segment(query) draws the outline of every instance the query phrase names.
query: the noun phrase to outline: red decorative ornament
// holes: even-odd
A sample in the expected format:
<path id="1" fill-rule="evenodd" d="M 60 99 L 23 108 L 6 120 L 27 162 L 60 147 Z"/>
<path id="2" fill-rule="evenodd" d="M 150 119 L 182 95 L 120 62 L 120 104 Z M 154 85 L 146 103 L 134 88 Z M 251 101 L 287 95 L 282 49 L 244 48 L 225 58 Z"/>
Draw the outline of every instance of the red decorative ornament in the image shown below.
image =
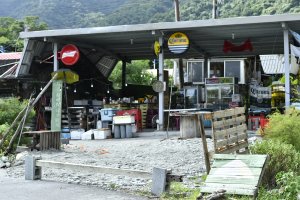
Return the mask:
<path id="1" fill-rule="evenodd" d="M 79 59 L 80 55 L 78 48 L 74 45 L 72 44 L 68 44 L 63 47 L 60 53 L 60 57 L 62 62 L 66 65 L 70 66 L 75 64 Z"/>
<path id="2" fill-rule="evenodd" d="M 251 43 L 250 39 L 247 39 L 243 44 L 238 46 L 233 44 L 227 40 L 224 40 L 224 44 L 223 49 L 224 53 L 228 53 L 229 51 L 236 52 L 246 51 L 247 50 L 252 51 L 253 49 L 252 43 Z"/>

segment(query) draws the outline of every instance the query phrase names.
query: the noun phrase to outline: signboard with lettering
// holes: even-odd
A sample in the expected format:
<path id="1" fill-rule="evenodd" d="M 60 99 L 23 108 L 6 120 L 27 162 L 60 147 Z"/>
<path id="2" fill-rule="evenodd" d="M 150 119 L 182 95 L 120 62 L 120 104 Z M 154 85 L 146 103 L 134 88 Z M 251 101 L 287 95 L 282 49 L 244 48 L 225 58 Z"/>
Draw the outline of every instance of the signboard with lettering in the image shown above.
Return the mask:
<path id="1" fill-rule="evenodd" d="M 61 80 L 54 80 L 52 84 L 52 100 L 51 119 L 51 131 L 61 131 L 61 120 L 62 102 L 62 89 L 63 81 Z"/>
<path id="2" fill-rule="evenodd" d="M 250 85 L 250 104 L 253 106 L 261 107 L 266 108 L 271 107 L 271 99 L 272 95 L 271 91 L 271 87 L 262 87 L 258 85 Z"/>
<path id="3" fill-rule="evenodd" d="M 175 54 L 181 54 L 187 51 L 189 47 L 190 41 L 189 43 L 189 39 L 186 34 L 180 32 L 176 32 L 171 35 L 168 40 L 168 47 L 171 52 Z"/>
<path id="4" fill-rule="evenodd" d="M 65 45 L 62 49 L 60 53 L 60 57 L 62 62 L 66 65 L 71 66 L 69 65 L 73 65 L 79 60 L 79 56 L 80 56 L 78 48 L 75 45 L 71 44 L 67 44 L 69 45 Z"/>

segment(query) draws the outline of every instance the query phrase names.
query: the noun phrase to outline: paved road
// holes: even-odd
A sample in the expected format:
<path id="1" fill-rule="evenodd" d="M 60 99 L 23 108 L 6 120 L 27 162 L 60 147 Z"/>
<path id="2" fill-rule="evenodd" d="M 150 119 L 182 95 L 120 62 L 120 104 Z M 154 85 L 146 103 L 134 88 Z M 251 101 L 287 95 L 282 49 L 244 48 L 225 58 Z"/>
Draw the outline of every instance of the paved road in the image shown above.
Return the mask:
<path id="1" fill-rule="evenodd" d="M 44 180 L 38 181 L 27 181 L 23 179 L 19 179 L 11 178 L 7 177 L 4 169 L 0 169 L 0 199 L 11 200 L 79 200 L 83 199 L 92 200 L 130 200 L 144 200 L 148 198 L 135 196 L 119 192 L 113 191 L 106 191 L 99 188 L 98 187 L 69 184 L 54 182 Z"/>

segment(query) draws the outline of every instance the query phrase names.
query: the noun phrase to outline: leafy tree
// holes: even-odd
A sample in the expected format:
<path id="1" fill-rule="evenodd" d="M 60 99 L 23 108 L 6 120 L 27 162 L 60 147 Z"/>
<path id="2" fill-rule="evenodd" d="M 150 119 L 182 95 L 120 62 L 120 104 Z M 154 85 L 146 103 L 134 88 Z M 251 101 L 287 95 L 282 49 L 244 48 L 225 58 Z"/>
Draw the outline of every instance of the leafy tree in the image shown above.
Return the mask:
<path id="1" fill-rule="evenodd" d="M 19 34 L 20 32 L 25 30 L 25 28 L 26 28 L 31 31 L 42 30 L 47 29 L 47 24 L 43 23 L 45 22 L 40 22 L 38 17 L 34 16 L 28 16 L 21 20 L 17 20 L 13 18 L 9 17 L 4 17 L 0 18 L 0 46 L 3 46 L 6 51 L 21 51 L 23 46 L 23 41 L 19 38 Z"/>
<path id="2" fill-rule="evenodd" d="M 150 68 L 149 65 L 149 61 L 145 60 L 137 60 L 139 61 L 134 61 L 126 66 L 126 83 L 130 84 L 145 85 L 150 85 L 155 78 L 153 75 L 146 71 L 146 70 Z M 120 61 L 114 69 L 110 77 L 109 76 L 109 80 L 113 82 L 113 87 L 116 88 L 121 88 L 122 76 L 122 64 Z"/>

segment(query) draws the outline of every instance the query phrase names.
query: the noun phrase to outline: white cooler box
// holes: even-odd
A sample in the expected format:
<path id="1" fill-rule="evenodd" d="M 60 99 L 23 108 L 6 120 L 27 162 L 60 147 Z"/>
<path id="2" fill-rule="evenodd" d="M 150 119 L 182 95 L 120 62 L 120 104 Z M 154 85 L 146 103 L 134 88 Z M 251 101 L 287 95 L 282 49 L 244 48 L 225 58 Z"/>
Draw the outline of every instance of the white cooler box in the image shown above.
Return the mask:
<path id="1" fill-rule="evenodd" d="M 86 131 L 83 129 L 75 129 L 70 131 L 71 139 L 74 140 L 80 140 L 82 136 L 82 134 Z"/>
<path id="2" fill-rule="evenodd" d="M 135 123 L 135 119 L 134 116 L 129 115 L 125 115 L 123 116 L 114 116 L 113 119 L 113 124 L 130 124 Z"/>
<path id="3" fill-rule="evenodd" d="M 94 134 L 94 138 L 95 140 L 99 139 L 103 139 L 110 138 L 111 136 L 111 130 L 107 128 L 102 128 L 104 129 L 95 129 L 93 130 Z"/>
<path id="4" fill-rule="evenodd" d="M 94 135 L 93 130 L 89 130 L 89 131 L 83 133 L 82 136 L 82 140 L 90 140 L 94 139 Z"/>

